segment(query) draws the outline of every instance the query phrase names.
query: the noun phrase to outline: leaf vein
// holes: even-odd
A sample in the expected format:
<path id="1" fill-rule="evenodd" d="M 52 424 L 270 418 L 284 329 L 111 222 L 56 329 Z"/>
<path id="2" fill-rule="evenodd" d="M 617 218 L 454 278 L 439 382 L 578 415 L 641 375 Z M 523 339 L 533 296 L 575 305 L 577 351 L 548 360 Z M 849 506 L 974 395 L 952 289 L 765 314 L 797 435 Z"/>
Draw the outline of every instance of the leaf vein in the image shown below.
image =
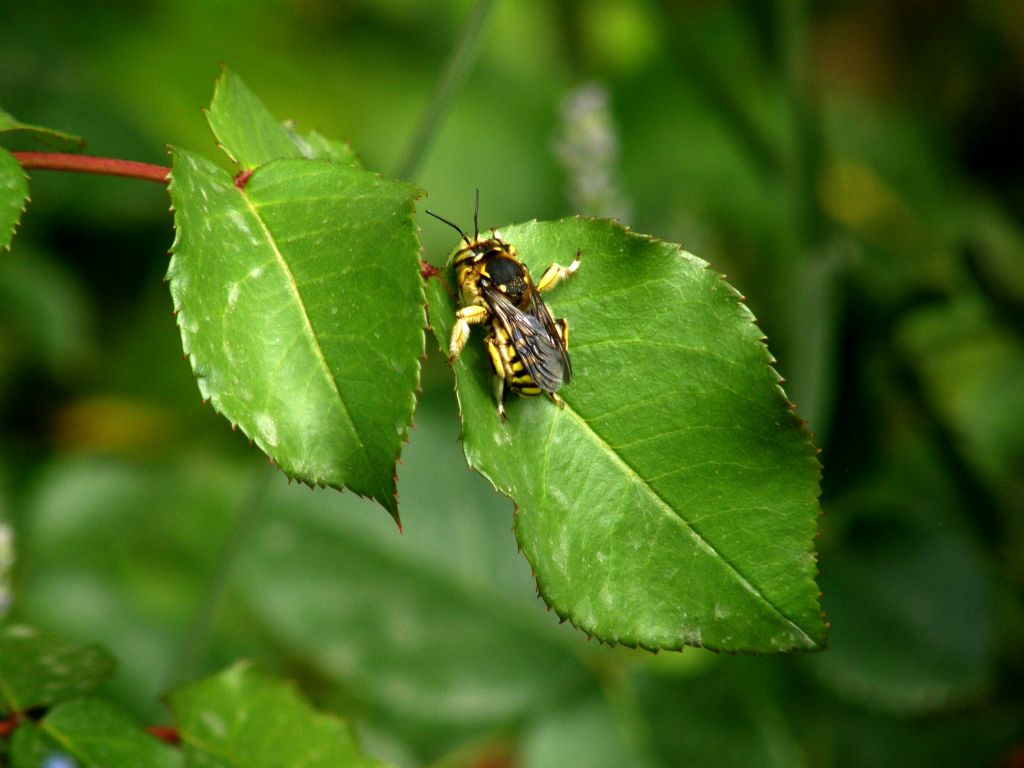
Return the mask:
<path id="1" fill-rule="evenodd" d="M 721 560 L 733 574 L 740 586 L 769 609 L 797 632 L 812 648 L 818 645 L 805 630 L 789 617 L 746 577 L 733 562 L 726 557 L 668 502 L 661 495 L 646 479 L 623 458 L 585 418 L 567 403 L 563 411 L 577 420 L 585 431 L 590 433 L 625 470 L 625 474 L 650 496 L 660 510 L 686 529 L 694 539 Z"/>
<path id="2" fill-rule="evenodd" d="M 327 362 L 312 325 L 305 303 L 294 276 L 272 233 L 252 200 L 244 190 L 240 190 L 240 195 L 261 229 L 274 255 L 276 261 L 283 273 L 299 307 L 302 320 L 308 335 L 310 347 L 336 396 L 351 430 L 364 456 L 369 459 L 366 447 L 346 402 L 342 395 L 334 373 Z"/>

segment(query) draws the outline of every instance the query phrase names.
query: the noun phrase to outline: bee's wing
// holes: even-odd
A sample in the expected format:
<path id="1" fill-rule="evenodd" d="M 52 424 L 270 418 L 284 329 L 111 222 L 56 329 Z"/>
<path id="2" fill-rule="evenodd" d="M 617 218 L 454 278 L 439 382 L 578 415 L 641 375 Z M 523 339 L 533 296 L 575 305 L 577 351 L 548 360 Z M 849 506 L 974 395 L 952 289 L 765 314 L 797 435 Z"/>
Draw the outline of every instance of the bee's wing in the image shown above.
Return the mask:
<path id="1" fill-rule="evenodd" d="M 570 383 L 572 376 L 572 369 L 566 346 L 548 308 L 535 287 L 531 284 L 527 293 L 528 306 L 526 313 L 536 318 L 546 329 L 548 334 L 556 345 L 560 354 L 563 372 L 562 379 L 563 384 Z"/>
<path id="2" fill-rule="evenodd" d="M 536 310 L 529 313 L 521 311 L 501 292 L 493 288 L 485 288 L 482 293 L 490 309 L 508 333 L 518 356 L 532 379 L 542 391 L 553 394 L 568 380 L 570 371 L 566 352 L 552 320 L 543 303 L 538 301 L 543 316 L 539 316 Z"/>

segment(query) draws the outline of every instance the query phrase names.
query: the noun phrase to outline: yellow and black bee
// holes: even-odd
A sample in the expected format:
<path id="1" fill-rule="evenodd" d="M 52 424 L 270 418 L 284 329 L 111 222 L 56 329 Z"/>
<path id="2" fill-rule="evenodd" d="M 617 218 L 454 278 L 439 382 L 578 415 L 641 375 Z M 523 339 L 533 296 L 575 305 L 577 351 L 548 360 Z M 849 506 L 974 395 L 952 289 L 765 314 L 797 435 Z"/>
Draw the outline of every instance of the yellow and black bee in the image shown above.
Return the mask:
<path id="1" fill-rule="evenodd" d="M 508 389 L 522 396 L 546 395 L 556 403 L 561 402 L 554 396 L 559 388 L 570 381 L 572 372 L 568 351 L 568 323 L 563 319 L 554 320 L 540 295 L 576 272 L 580 263 L 580 251 L 568 267 L 552 263 L 535 286 L 525 265 L 519 260 L 514 246 L 505 242 L 492 230 L 490 238 L 480 239 L 477 221 L 478 200 L 474 214 L 474 235 L 472 239 L 458 226 L 432 212 L 426 212 L 458 231 L 465 245 L 456 251 L 453 262 L 459 293 L 459 307 L 450 340 L 449 361 L 455 361 L 469 337 L 471 324 L 487 324 L 489 329 L 485 342 L 496 375 L 495 394 L 499 415 L 503 421 L 507 420 L 504 402 Z"/>

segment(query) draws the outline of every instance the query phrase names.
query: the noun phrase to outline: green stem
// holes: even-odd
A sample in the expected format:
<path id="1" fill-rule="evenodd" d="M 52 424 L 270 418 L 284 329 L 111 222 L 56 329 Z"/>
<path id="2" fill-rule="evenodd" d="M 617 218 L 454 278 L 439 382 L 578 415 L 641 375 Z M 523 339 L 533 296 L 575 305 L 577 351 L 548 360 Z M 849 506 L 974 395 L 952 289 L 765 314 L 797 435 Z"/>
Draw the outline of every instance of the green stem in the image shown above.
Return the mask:
<path id="1" fill-rule="evenodd" d="M 482 38 L 482 33 L 496 0 L 479 0 L 444 68 L 442 75 L 401 160 L 397 165 L 393 175 L 397 178 L 410 181 L 414 180 L 451 106 L 454 96 L 463 84 L 476 60 Z"/>
<path id="2" fill-rule="evenodd" d="M 208 588 L 197 608 L 179 649 L 177 657 L 171 671 L 167 688 L 186 681 L 193 677 L 206 650 L 214 619 L 230 580 L 235 563 L 245 544 L 253 530 L 261 512 L 261 503 L 273 474 L 261 465 L 249 481 L 240 501 L 232 526 L 215 561 Z"/>
<path id="3" fill-rule="evenodd" d="M 675 42 L 670 51 L 687 75 L 691 83 L 700 90 L 707 101 L 716 111 L 723 124 L 733 135 L 739 148 L 745 151 L 758 170 L 766 177 L 775 177 L 783 171 L 783 162 L 779 152 L 755 117 L 743 97 L 739 95 L 728 76 L 723 73 L 708 53 L 704 43 L 692 30 L 692 24 L 687 16 L 692 10 L 687 6 L 665 0 L 661 4 L 662 11 L 671 23 Z"/>
<path id="4" fill-rule="evenodd" d="M 646 757 L 645 764 L 657 765 L 649 720 L 643 710 L 630 670 L 627 668 L 603 669 L 598 675 L 604 697 L 614 715 L 626 744 L 637 754 Z"/>
<path id="5" fill-rule="evenodd" d="M 49 152 L 17 151 L 11 153 L 24 169 L 65 171 L 117 176 L 164 183 L 169 181 L 170 168 L 140 162 L 75 154 Z"/>
<path id="6" fill-rule="evenodd" d="M 793 372 L 787 390 L 820 441 L 827 442 L 834 409 L 837 341 L 842 320 L 842 278 L 851 254 L 847 243 L 837 239 L 821 206 L 817 186 L 824 157 L 823 136 L 820 114 L 813 87 L 808 34 L 808 3 L 804 0 L 776 0 L 774 10 L 778 35 L 779 64 L 790 122 L 791 145 L 786 172 L 786 184 L 791 214 L 791 248 L 784 251 L 786 258 L 776 260 L 774 271 L 777 276 L 781 306 L 800 308 L 784 314 L 781 349 Z"/>
<path id="7" fill-rule="evenodd" d="M 777 21 L 780 37 L 781 67 L 793 133 L 793 151 L 789 174 L 798 230 L 804 252 L 818 243 L 824 234 L 825 218 L 818 202 L 816 182 L 821 162 L 821 149 L 822 141 L 818 115 L 809 80 L 806 3 L 801 0 L 776 0 Z"/>

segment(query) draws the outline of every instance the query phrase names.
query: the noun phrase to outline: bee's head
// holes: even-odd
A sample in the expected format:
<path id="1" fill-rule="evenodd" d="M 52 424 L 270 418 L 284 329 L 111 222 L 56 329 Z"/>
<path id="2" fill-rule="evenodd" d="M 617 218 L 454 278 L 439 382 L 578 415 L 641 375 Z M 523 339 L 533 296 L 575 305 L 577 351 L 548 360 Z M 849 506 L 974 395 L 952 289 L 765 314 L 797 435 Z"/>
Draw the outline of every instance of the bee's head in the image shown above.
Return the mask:
<path id="1" fill-rule="evenodd" d="M 530 284 L 529 273 L 524 265 L 515 258 L 515 249 L 501 242 L 500 244 L 509 250 L 503 251 L 490 251 L 488 256 L 482 259 L 480 267 L 481 284 L 493 286 L 507 295 L 515 303 L 519 303 Z"/>

